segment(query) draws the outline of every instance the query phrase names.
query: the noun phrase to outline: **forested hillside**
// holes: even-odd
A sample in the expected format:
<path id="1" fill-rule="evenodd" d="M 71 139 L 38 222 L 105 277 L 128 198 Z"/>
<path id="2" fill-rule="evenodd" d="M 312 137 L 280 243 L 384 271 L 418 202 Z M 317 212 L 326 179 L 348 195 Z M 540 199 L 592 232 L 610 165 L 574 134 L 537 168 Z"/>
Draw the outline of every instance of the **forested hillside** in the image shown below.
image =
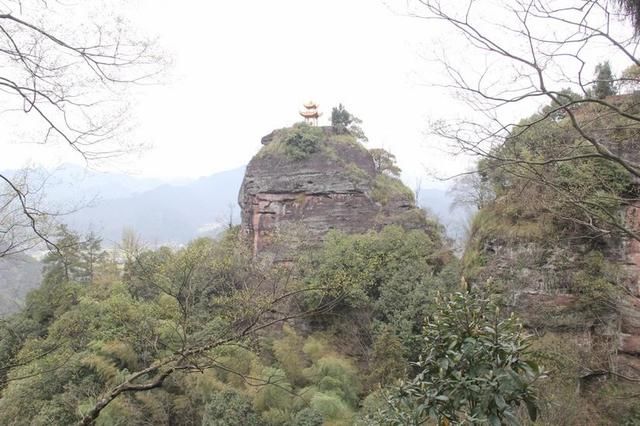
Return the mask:
<path id="1" fill-rule="evenodd" d="M 456 102 L 456 118 L 431 120 L 428 137 L 444 144 L 458 163 L 472 165 L 450 177 L 454 203 L 474 213 L 461 245 L 451 239 L 454 215 L 423 200 L 449 201 L 438 192 L 415 191 L 404 184 L 395 154 L 370 143 L 361 121 L 340 103 L 325 117 L 315 101 L 304 102 L 295 119 L 266 135 L 246 167 L 175 186 L 108 174 L 53 191 L 28 168 L 12 173 L 0 172 L 0 416 L 0 426 L 99 425 L 287 426 L 640 425 L 640 58 L 640 1 L 501 1 L 469 0 L 461 3 L 423 0 L 402 2 L 413 22 L 427 21 L 445 45 L 428 76 L 430 85 L 450 91 L 449 98 L 437 99 L 437 112 Z M 128 22 L 96 9 L 74 31 L 53 35 L 73 21 L 47 26 L 62 2 L 0 1 L 0 100 L 11 103 L 0 115 L 25 119 L 49 149 L 61 144 L 89 162 L 116 158 L 131 148 L 120 136 L 132 134 L 127 97 L 164 71 L 165 61 L 152 42 L 128 33 Z M 231 90 L 235 102 L 206 111 L 212 122 L 240 105 L 248 125 L 262 120 L 257 101 Z M 73 203 L 103 185 L 108 196 L 90 208 L 64 215 L 50 204 L 51 198 Z M 296 67 L 314 74 L 301 49 L 268 59 L 268 72 L 288 56 L 295 56 Z M 249 87 L 249 67 L 238 65 L 230 73 Z M 411 114 L 388 94 L 389 114 Z M 354 54 L 343 45 L 330 48 L 343 61 Z M 41 247 L 45 252 L 38 262 L 26 255 Z M 391 56 L 375 59 L 394 65 Z M 371 84 L 362 76 L 368 94 Z"/>
<path id="2" fill-rule="evenodd" d="M 280 424 L 288 422 L 351 424 L 367 413 L 376 413 L 375 390 L 406 375 L 423 347 L 418 337 L 422 322 L 434 308 L 433 297 L 456 281 L 456 264 L 438 232 L 408 231 L 389 226 L 380 233 L 352 236 L 333 233 L 322 250 L 301 254 L 294 269 L 255 262 L 234 228 L 219 241 L 197 240 L 184 249 L 147 251 L 133 246 L 122 272 L 104 256 L 90 264 L 78 260 L 88 258 L 86 250 L 68 249 L 65 253 L 48 257 L 43 287 L 30 293 L 26 309 L 7 321 L 19 337 L 3 334 L 1 358 L 16 366 L 3 373 L 2 424 L 74 424 L 91 413 L 106 389 L 135 389 L 145 382 L 157 389 L 143 392 L 123 392 L 97 417 L 97 424 L 141 424 L 151 419 L 155 424 L 214 424 L 224 417 L 229 424 Z M 370 394 L 367 411 L 360 414 L 362 401 Z M 281 325 L 267 328 L 273 322 Z"/>

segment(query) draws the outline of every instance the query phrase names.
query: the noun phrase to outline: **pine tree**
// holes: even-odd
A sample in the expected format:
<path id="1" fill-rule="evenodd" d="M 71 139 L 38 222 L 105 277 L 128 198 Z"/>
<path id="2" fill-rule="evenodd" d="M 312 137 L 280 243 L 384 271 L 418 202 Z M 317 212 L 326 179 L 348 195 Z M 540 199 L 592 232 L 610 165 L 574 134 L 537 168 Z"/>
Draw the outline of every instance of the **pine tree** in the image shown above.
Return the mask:
<path id="1" fill-rule="evenodd" d="M 616 88 L 613 83 L 614 77 L 611 70 L 610 66 L 609 61 L 604 61 L 606 62 L 600 63 L 596 66 L 595 71 L 596 76 L 594 88 L 594 95 L 599 99 L 603 99 L 609 96 L 615 95 L 617 92 Z"/>

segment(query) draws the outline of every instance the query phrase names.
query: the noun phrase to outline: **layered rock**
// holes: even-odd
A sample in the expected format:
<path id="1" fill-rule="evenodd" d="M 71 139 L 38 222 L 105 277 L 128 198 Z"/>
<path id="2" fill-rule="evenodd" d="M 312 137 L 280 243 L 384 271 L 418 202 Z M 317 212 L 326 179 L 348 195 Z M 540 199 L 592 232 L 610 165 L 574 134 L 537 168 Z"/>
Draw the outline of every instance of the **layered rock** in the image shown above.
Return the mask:
<path id="1" fill-rule="evenodd" d="M 595 359 L 595 347 L 601 352 L 598 356 L 603 364 L 611 361 L 619 373 L 640 380 L 640 242 L 631 238 L 613 238 L 597 251 L 602 257 L 588 258 L 593 251 L 588 242 L 554 241 L 552 234 L 543 237 L 521 236 L 514 232 L 509 235 L 501 230 L 476 228 L 465 260 L 471 265 L 471 256 L 479 260 L 473 271 L 469 268 L 474 286 L 487 286 L 492 292 L 501 294 L 506 305 L 516 312 L 528 327 L 541 334 L 548 333 L 561 334 L 566 341 L 574 341 Z M 626 208 L 627 227 L 636 232 L 640 231 L 640 205 L 633 205 Z M 595 367 L 585 365 L 585 371 Z"/>
<path id="2" fill-rule="evenodd" d="M 394 178 L 377 172 L 372 157 L 366 149 L 351 136 L 337 133 L 332 127 L 308 128 L 301 126 L 302 132 L 310 132 L 315 139 L 301 152 L 295 144 L 300 142 L 287 140 L 296 129 L 280 129 L 262 138 L 263 149 L 249 162 L 239 195 L 239 202 L 242 213 L 242 229 L 253 245 L 254 253 L 258 254 L 270 249 L 278 232 L 288 228 L 298 229 L 307 244 L 318 245 L 330 230 L 338 230 L 348 233 L 362 233 L 372 229 L 377 229 L 386 224 L 400 222 L 410 227 L 420 226 L 420 210 L 415 207 L 411 191 Z"/>

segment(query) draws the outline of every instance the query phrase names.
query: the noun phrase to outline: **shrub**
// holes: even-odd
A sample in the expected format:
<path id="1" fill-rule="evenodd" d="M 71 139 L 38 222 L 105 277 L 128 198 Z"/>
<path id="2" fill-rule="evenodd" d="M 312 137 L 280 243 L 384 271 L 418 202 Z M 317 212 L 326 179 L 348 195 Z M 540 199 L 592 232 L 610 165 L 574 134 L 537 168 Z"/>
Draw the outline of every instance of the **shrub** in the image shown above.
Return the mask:
<path id="1" fill-rule="evenodd" d="M 303 385 L 305 382 L 303 371 L 306 366 L 304 355 L 302 351 L 303 344 L 303 340 L 290 326 L 286 325 L 283 328 L 284 337 L 278 340 L 273 343 L 273 349 L 275 356 L 290 382 L 295 385 Z"/>
<path id="2" fill-rule="evenodd" d="M 301 160 L 306 158 L 319 150 L 319 144 L 322 139 L 323 133 L 321 128 L 310 126 L 305 123 L 299 123 L 288 129 L 284 129 L 280 131 L 273 143 L 282 144 L 285 154 L 295 160 Z"/>
<path id="3" fill-rule="evenodd" d="M 226 391 L 213 394 L 212 398 L 206 406 L 202 422 L 202 426 L 220 426 L 224 425 L 235 426 L 256 426 L 259 424 L 257 415 L 254 411 L 250 401 L 233 391 Z"/>
<path id="4" fill-rule="evenodd" d="M 371 198 L 375 201 L 383 205 L 385 205 L 394 200 L 403 200 L 412 204 L 415 202 L 413 191 L 403 184 L 401 180 L 395 177 L 384 174 L 380 174 L 375 178 L 373 189 L 371 193 Z"/>
<path id="5" fill-rule="evenodd" d="M 345 421 L 352 417 L 353 414 L 348 405 L 337 396 L 323 393 L 316 393 L 311 400 L 311 406 L 313 410 L 321 414 L 324 419 L 339 420 Z"/>
<path id="6" fill-rule="evenodd" d="M 524 403 L 532 420 L 536 419 L 538 410 L 534 382 L 544 375 L 542 371 L 531 359 L 528 340 L 522 332 L 522 327 L 513 316 L 501 320 L 498 310 L 490 302 L 475 295 L 457 293 L 439 301 L 438 308 L 425 327 L 423 353 L 416 365 L 420 371 L 412 381 L 400 387 L 390 399 L 389 422 L 393 424 L 423 424 L 431 419 L 441 423 L 487 423 L 491 425 L 518 424 L 517 407 Z"/>
<path id="7" fill-rule="evenodd" d="M 323 415 L 311 408 L 305 408 L 296 414 L 295 419 L 295 425 L 300 426 L 322 426 L 324 422 Z"/>

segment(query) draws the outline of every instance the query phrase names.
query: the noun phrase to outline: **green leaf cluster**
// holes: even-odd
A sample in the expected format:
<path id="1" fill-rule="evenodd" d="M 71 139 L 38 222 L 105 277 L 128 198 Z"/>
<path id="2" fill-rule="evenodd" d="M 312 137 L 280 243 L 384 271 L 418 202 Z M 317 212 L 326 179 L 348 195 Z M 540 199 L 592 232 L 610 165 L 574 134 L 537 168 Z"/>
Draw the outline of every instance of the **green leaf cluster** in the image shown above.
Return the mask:
<path id="1" fill-rule="evenodd" d="M 371 198 L 384 206 L 394 202 L 401 204 L 406 204 L 413 205 L 415 202 L 415 197 L 413 191 L 409 188 L 397 177 L 382 173 L 376 176 L 371 193 Z"/>
<path id="2" fill-rule="evenodd" d="M 281 147 L 285 155 L 294 160 L 303 160 L 320 149 L 320 143 L 323 137 L 323 129 L 303 123 L 296 123 L 293 127 L 279 130 L 270 144 L 270 149 Z"/>
<path id="3" fill-rule="evenodd" d="M 415 365 L 420 371 L 412 380 L 402 385 L 389 398 L 390 409 L 385 414 L 392 424 L 413 425 L 423 424 L 431 419 L 439 424 L 446 421 L 450 424 L 520 424 L 516 409 L 522 404 L 526 407 L 532 420 L 536 420 L 538 409 L 534 383 L 544 375 L 543 371 L 533 360 L 530 353 L 528 340 L 521 326 L 513 316 L 502 318 L 497 308 L 487 300 L 472 294 L 456 293 L 447 298 L 439 299 L 438 307 L 425 326 L 423 334 L 423 353 Z"/>

